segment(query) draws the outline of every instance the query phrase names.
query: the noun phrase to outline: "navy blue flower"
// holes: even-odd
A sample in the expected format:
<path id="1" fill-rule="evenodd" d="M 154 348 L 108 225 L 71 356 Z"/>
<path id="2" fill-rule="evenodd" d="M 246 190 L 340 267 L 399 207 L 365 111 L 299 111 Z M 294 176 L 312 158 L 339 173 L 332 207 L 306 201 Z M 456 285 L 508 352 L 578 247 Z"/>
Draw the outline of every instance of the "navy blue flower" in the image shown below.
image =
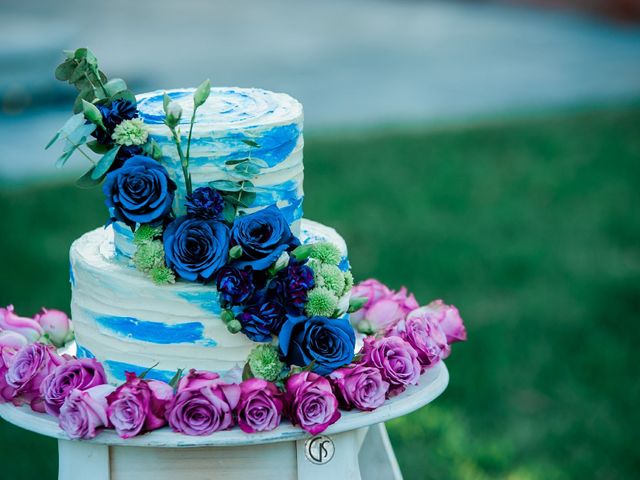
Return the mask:
<path id="1" fill-rule="evenodd" d="M 100 128 L 96 128 L 93 133 L 98 142 L 104 145 L 110 145 L 113 143 L 112 136 L 115 127 L 123 121 L 135 118 L 139 115 L 135 105 L 130 101 L 122 99 L 117 99 L 110 103 L 103 105 L 97 104 L 96 106 L 102 115 L 105 129 Z"/>
<path id="2" fill-rule="evenodd" d="M 283 307 L 289 315 L 297 316 L 303 314 L 304 308 L 307 301 L 307 291 L 314 287 L 315 283 L 312 269 L 306 265 L 292 258 L 287 268 L 281 270 L 269 284 L 267 294 L 268 298 Z"/>
<path id="3" fill-rule="evenodd" d="M 194 190 L 192 194 L 187 196 L 185 204 L 188 215 L 194 217 L 206 219 L 214 219 L 219 217 L 224 207 L 224 201 L 221 195 L 215 190 L 209 187 L 201 187 Z"/>
<path id="4" fill-rule="evenodd" d="M 124 222 L 133 229 L 137 223 L 144 224 L 158 224 L 170 213 L 176 188 L 175 184 L 169 177 L 165 168 L 151 158 L 143 156 L 133 156 L 123 166 L 107 174 L 103 187 L 103 191 L 106 197 L 105 203 L 109 208 L 112 219 Z"/>
<path id="5" fill-rule="evenodd" d="M 241 269 L 231 266 L 224 266 L 218 271 L 217 280 L 217 290 L 220 296 L 221 303 L 224 305 L 239 305 L 243 303 L 253 295 L 255 288 L 252 271 L 250 267 Z"/>
<path id="6" fill-rule="evenodd" d="M 251 340 L 257 342 L 270 342 L 272 338 L 272 334 L 277 334 L 285 318 L 283 310 L 274 302 L 263 301 L 256 304 L 248 306 L 237 317 L 242 326 L 241 331 Z"/>
<path id="7" fill-rule="evenodd" d="M 169 267 L 174 269 L 180 277 L 190 281 L 206 281 L 212 278 L 220 268 L 224 266 L 228 258 L 229 244 L 229 229 L 224 223 L 213 220 L 203 220 L 183 216 L 176 219 L 167 226 L 163 237 L 166 263 Z"/>
<path id="8" fill-rule="evenodd" d="M 326 375 L 334 370 L 351 362 L 354 356 L 355 344 L 355 336 L 354 331 L 347 318 L 335 319 L 330 319 L 323 317 L 314 317 L 308 318 L 301 316 L 299 317 L 288 317 L 282 326 L 279 333 L 279 348 L 288 365 L 307 366 L 313 362 L 312 371 L 320 375 Z"/>
<path id="9" fill-rule="evenodd" d="M 270 267 L 279 257 L 285 251 L 298 246 L 299 242 L 292 233 L 284 216 L 276 206 L 273 205 L 253 213 L 238 217 L 235 220 L 231 232 L 232 245 L 239 245 L 242 249 L 242 256 L 236 263 L 241 267 L 249 265 L 255 270 L 264 270 Z"/>

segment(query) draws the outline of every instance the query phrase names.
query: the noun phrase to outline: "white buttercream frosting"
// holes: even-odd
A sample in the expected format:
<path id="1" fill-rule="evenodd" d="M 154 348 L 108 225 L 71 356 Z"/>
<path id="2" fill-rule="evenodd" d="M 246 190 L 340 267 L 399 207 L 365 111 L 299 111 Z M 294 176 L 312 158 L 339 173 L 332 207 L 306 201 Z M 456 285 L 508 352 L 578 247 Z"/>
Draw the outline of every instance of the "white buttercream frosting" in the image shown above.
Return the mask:
<path id="1" fill-rule="evenodd" d="M 215 286 L 180 281 L 172 285 L 156 285 L 134 268 L 126 257 L 115 255 L 114 234 L 112 226 L 88 232 L 73 243 L 70 254 L 72 294 L 71 310 L 80 354 L 96 356 L 105 366 L 110 382 L 122 381 L 126 370 L 140 372 L 157 364 L 150 376 L 167 380 L 180 368 L 194 368 L 224 373 L 236 367 L 242 367 L 248 354 L 255 344 L 242 334 L 230 334 L 219 316 L 220 308 Z M 312 221 L 302 220 L 301 242 L 329 241 L 337 245 L 343 255 L 343 265 L 348 265 L 346 244 L 340 235 L 331 228 Z"/>

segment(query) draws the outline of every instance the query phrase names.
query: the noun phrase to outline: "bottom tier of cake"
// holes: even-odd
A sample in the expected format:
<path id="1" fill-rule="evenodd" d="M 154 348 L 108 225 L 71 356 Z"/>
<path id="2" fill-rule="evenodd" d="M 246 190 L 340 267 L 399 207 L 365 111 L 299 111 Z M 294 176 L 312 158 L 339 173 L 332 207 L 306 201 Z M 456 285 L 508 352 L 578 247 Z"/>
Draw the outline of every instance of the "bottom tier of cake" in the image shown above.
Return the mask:
<path id="1" fill-rule="evenodd" d="M 102 362 L 111 382 L 124 381 L 126 371 L 140 373 L 153 367 L 147 377 L 169 381 L 178 369 L 193 368 L 217 372 L 224 376 L 239 371 L 243 366 L 250 351 L 256 344 L 243 335 L 229 333 L 219 315 L 221 310 L 214 285 L 193 283 L 179 281 L 171 285 L 155 285 L 132 265 L 130 260 L 115 253 L 113 229 L 109 227 L 97 229 L 87 233 L 74 242 L 70 250 L 72 297 L 71 310 L 80 357 L 95 357 Z M 300 240 L 304 243 L 328 241 L 339 247 L 343 256 L 342 266 L 346 269 L 348 265 L 346 243 L 334 230 L 316 222 L 302 220 Z"/>

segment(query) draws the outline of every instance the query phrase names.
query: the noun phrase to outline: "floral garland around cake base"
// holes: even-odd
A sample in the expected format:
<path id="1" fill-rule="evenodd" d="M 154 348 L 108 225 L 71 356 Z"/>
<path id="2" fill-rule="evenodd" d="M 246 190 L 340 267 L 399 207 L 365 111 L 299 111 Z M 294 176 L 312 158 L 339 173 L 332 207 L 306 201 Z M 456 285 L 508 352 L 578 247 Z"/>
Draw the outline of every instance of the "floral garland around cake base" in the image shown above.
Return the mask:
<path id="1" fill-rule="evenodd" d="M 349 351 L 350 361 L 344 362 L 342 347 L 333 352 L 324 345 L 306 341 L 312 330 L 325 328 L 334 321 L 312 316 L 311 322 L 295 322 L 283 326 L 292 348 L 284 351 L 269 343 L 257 345 L 247 359 L 242 380 L 230 381 L 213 372 L 190 370 L 183 376 L 180 369 L 169 383 L 146 379 L 146 372 L 139 375 L 128 372 L 124 384 L 116 386 L 108 384 L 104 368 L 97 359 L 78 358 L 57 352 L 57 348 L 73 338 L 71 322 L 63 312 L 45 309 L 33 318 L 19 317 L 11 306 L 0 309 L 0 402 L 11 402 L 16 405 L 30 404 L 31 409 L 57 417 L 59 426 L 71 439 L 94 438 L 102 429 L 114 429 L 121 438 L 129 438 L 167 426 L 174 431 L 187 435 L 207 435 L 237 426 L 246 433 L 266 432 L 276 429 L 284 418 L 312 435 L 320 433 L 340 418 L 340 410 L 373 411 L 389 398 L 418 383 L 422 373 L 447 357 L 452 343 L 466 340 L 466 330 L 457 309 L 437 300 L 421 308 L 406 288 L 396 292 L 375 280 L 367 280 L 355 286 L 353 292 L 363 307 L 351 316 L 355 325 L 372 333 L 364 338 L 364 346 L 355 356 Z M 325 360 L 324 366 L 337 358 L 338 368 L 327 368 L 326 374 L 311 371 L 315 359 Z M 289 356 L 292 367 L 287 367 L 283 357 Z M 338 338 L 344 332 L 333 332 Z"/>

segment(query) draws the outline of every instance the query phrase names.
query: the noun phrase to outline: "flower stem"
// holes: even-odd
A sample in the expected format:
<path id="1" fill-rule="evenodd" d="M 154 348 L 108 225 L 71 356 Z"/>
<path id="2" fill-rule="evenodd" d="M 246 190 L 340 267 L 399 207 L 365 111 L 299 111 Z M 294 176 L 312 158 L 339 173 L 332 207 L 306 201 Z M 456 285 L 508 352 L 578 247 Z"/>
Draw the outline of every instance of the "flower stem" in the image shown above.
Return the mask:
<path id="1" fill-rule="evenodd" d="M 188 169 L 188 157 L 185 157 L 181 145 L 180 138 L 175 129 L 175 127 L 170 127 L 170 130 L 174 139 L 180 159 L 184 178 L 185 182 L 186 194 L 191 195 L 192 191 L 192 187 L 191 178 Z"/>

